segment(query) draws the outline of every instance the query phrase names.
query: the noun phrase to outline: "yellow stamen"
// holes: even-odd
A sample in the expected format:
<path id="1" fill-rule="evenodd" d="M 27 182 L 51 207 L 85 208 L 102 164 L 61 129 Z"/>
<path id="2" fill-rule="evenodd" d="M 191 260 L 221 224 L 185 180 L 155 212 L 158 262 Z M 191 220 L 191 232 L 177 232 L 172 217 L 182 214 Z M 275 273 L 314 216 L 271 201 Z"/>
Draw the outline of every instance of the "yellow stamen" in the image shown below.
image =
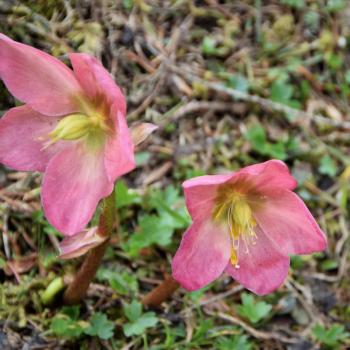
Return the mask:
<path id="1" fill-rule="evenodd" d="M 68 116 L 61 119 L 56 126 L 54 130 L 51 131 L 48 135 L 53 142 L 60 140 L 76 140 L 86 135 L 89 131 L 89 130 L 93 125 L 91 119 L 86 116 L 82 114 L 73 114 Z"/>
<path id="2" fill-rule="evenodd" d="M 221 222 L 228 226 L 231 242 L 231 255 L 230 260 L 231 264 L 237 268 L 239 268 L 238 261 L 240 240 L 242 239 L 247 253 L 249 253 L 249 246 L 254 245 L 256 241 L 257 236 L 254 230 L 256 223 L 254 219 L 251 207 L 245 195 L 237 191 L 233 185 L 223 185 L 219 189 L 213 213 L 213 220 Z"/>
<path id="3" fill-rule="evenodd" d="M 54 129 L 46 137 L 42 137 L 42 139 L 48 138 L 49 140 L 46 144 L 44 148 L 46 148 L 60 140 L 64 140 L 69 141 L 77 140 L 88 136 L 88 139 L 92 142 L 95 137 L 99 138 L 104 133 L 108 133 L 110 129 L 102 116 L 96 113 L 89 116 L 81 113 L 77 113 L 66 116 L 59 121 Z"/>

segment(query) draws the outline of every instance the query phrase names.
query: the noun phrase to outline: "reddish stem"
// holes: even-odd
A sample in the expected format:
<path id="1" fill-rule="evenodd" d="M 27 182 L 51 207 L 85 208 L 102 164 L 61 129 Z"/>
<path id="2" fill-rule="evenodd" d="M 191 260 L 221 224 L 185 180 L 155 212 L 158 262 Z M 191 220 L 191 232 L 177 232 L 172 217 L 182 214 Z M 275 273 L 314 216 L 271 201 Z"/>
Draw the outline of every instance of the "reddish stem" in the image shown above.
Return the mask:
<path id="1" fill-rule="evenodd" d="M 150 292 L 143 298 L 142 303 L 147 306 L 158 306 L 164 301 L 170 297 L 180 286 L 177 281 L 174 280 L 173 277 L 169 276 L 164 279 L 164 280 L 160 285 L 155 288 Z"/>
<path id="2" fill-rule="evenodd" d="M 98 235 L 105 237 L 109 237 L 102 244 L 92 249 L 87 255 L 79 270 L 65 292 L 63 298 L 64 304 L 72 305 L 80 303 L 86 295 L 88 288 L 96 273 L 101 263 L 108 244 L 113 229 L 113 225 L 115 217 L 115 200 L 114 191 L 103 201 L 103 212 L 101 213 L 98 230 Z"/>

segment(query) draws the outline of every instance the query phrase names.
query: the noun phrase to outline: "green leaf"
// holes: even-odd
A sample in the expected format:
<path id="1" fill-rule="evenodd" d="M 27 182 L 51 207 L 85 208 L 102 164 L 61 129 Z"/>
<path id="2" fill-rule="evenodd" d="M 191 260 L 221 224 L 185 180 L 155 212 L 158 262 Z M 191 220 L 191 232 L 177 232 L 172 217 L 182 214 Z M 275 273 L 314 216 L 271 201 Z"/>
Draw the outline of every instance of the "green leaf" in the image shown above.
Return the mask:
<path id="1" fill-rule="evenodd" d="M 308 11 L 304 16 L 304 21 L 307 27 L 308 26 L 312 31 L 316 31 L 319 27 L 320 23 L 320 15 L 318 12 L 311 10 L 312 11 Z"/>
<path id="2" fill-rule="evenodd" d="M 156 209 L 160 216 L 167 216 L 168 224 L 176 228 L 186 228 L 190 223 L 190 219 L 189 215 L 184 206 L 184 200 L 180 193 L 179 189 L 178 189 L 173 186 L 169 186 L 163 191 L 159 191 L 161 190 L 151 192 L 149 196 L 146 197 L 147 202 Z"/>
<path id="3" fill-rule="evenodd" d="M 272 85 L 270 93 L 270 97 L 272 101 L 287 105 L 293 108 L 298 109 L 300 108 L 300 102 L 292 98 L 295 90 L 294 86 L 281 79 L 277 79 Z"/>
<path id="4" fill-rule="evenodd" d="M 146 152 L 140 152 L 136 153 L 135 158 L 136 166 L 140 166 L 145 165 L 149 162 L 150 157 L 151 159 L 151 154 L 152 153 L 144 151 Z"/>
<path id="5" fill-rule="evenodd" d="M 248 341 L 248 337 L 245 335 L 234 335 L 234 336 L 222 338 L 219 338 L 215 345 L 217 350 L 231 350 L 235 349 L 240 350 L 250 350 L 253 348 L 253 344 Z"/>
<path id="6" fill-rule="evenodd" d="M 201 318 L 197 324 L 195 328 L 194 333 L 192 339 L 193 342 L 198 342 L 202 341 L 207 338 L 208 332 L 214 328 L 214 324 L 213 319 L 203 318 Z"/>
<path id="7" fill-rule="evenodd" d="M 129 11 L 133 8 L 134 2 L 133 0 L 123 0 L 122 3 L 124 9 Z"/>
<path id="8" fill-rule="evenodd" d="M 329 155 L 325 155 L 320 159 L 319 172 L 322 174 L 331 176 L 335 176 L 337 172 L 337 166 L 335 162 Z"/>
<path id="9" fill-rule="evenodd" d="M 327 64 L 331 70 L 336 71 L 342 68 L 343 62 L 344 62 L 343 57 L 338 54 L 333 53 L 331 52 L 327 52 L 325 55 L 325 59 Z"/>
<path id="10" fill-rule="evenodd" d="M 133 204 L 137 204 L 141 203 L 141 197 L 137 192 L 133 190 L 128 188 L 124 182 L 125 181 L 119 180 L 117 183 L 115 188 L 116 192 L 115 196 L 116 200 L 116 204 L 117 208 L 121 208 Z"/>
<path id="11" fill-rule="evenodd" d="M 111 338 L 113 335 L 114 323 L 111 321 L 109 321 L 106 315 L 100 312 L 97 312 L 91 317 L 90 322 L 90 326 L 85 329 L 85 334 L 87 334 L 91 336 L 97 336 L 102 339 L 105 340 Z"/>
<path id="12" fill-rule="evenodd" d="M 123 247 L 129 255 L 134 256 L 143 248 L 156 244 L 162 246 L 166 246 L 171 243 L 173 234 L 176 229 L 185 229 L 190 223 L 190 217 L 184 205 L 184 198 L 179 194 L 179 190 L 172 186 L 168 186 L 165 191 L 157 190 L 151 192 L 146 195 L 144 199 L 145 211 L 152 211 L 156 210 L 158 214 L 144 215 L 140 215 L 138 219 L 138 227 L 137 232 L 132 235 Z"/>
<path id="13" fill-rule="evenodd" d="M 134 322 L 141 316 L 142 312 L 142 307 L 141 303 L 140 303 L 135 300 L 133 300 L 131 304 L 125 304 L 124 307 L 124 313 L 126 317 L 127 317 L 129 321 Z"/>
<path id="14" fill-rule="evenodd" d="M 339 343 L 346 339 L 350 336 L 350 333 L 349 333 L 345 331 L 345 327 L 342 325 L 335 324 L 331 326 L 331 327 L 327 329 L 318 323 L 312 330 L 313 334 L 316 338 L 317 340 L 326 345 L 332 347 L 339 345 Z"/>
<path id="15" fill-rule="evenodd" d="M 172 226 L 168 222 L 165 216 L 160 217 L 156 215 L 145 215 L 140 217 L 138 221 L 139 227 L 138 232 L 134 233 L 127 242 L 124 246 L 124 248 L 131 256 L 135 256 L 142 249 L 150 246 L 154 244 L 158 244 L 164 246 L 168 245 L 171 241 L 171 238 L 174 230 Z"/>
<path id="16" fill-rule="evenodd" d="M 327 1 L 326 10 L 328 10 L 330 12 L 337 12 L 343 10 L 346 6 L 346 0 L 329 0 Z"/>
<path id="17" fill-rule="evenodd" d="M 347 70 L 345 74 L 345 79 L 346 83 L 350 85 L 350 70 Z"/>
<path id="18" fill-rule="evenodd" d="M 323 271 L 327 271 L 337 269 L 339 265 L 337 261 L 333 259 L 327 259 L 321 263 L 321 268 Z"/>
<path id="19" fill-rule="evenodd" d="M 0 258 L 0 269 L 1 269 L 5 268 L 6 264 L 6 261 L 4 259 Z"/>
<path id="20" fill-rule="evenodd" d="M 122 245 L 123 249 L 131 256 L 136 256 L 141 249 L 151 246 L 155 244 L 162 246 L 166 246 L 171 243 L 173 234 L 176 229 L 185 229 L 191 222 L 190 217 L 184 205 L 184 199 L 179 190 L 173 186 L 169 186 L 164 190 L 150 190 L 142 199 L 141 204 L 143 208 L 143 214 L 138 217 L 138 223 L 135 234 L 131 235 L 127 242 Z M 129 194 L 127 193 L 125 185 L 119 185 L 119 191 L 116 198 L 120 198 L 120 202 L 119 206 L 128 202 L 136 203 L 140 203 L 140 197 L 138 196 L 130 200 L 125 200 Z"/>
<path id="21" fill-rule="evenodd" d="M 216 44 L 216 40 L 214 38 L 208 37 L 204 37 L 202 44 L 202 50 L 203 54 L 210 55 L 215 55 L 217 52 Z"/>
<path id="22" fill-rule="evenodd" d="M 245 134 L 246 139 L 250 142 L 254 150 L 259 150 L 264 153 L 266 152 L 266 143 L 267 145 L 266 134 L 264 128 L 259 125 L 257 125 L 249 128 Z"/>
<path id="23" fill-rule="evenodd" d="M 284 160 L 287 158 L 287 149 L 291 151 L 295 151 L 298 147 L 292 139 L 288 139 L 287 141 L 279 141 L 275 143 L 268 142 L 265 131 L 263 127 L 259 125 L 256 125 L 249 128 L 245 134 L 245 138 L 249 141 L 254 151 L 258 152 L 260 154 L 269 156 L 273 158 Z"/>
<path id="24" fill-rule="evenodd" d="M 138 301 L 134 301 L 130 304 L 126 304 L 124 307 L 124 312 L 126 316 L 131 322 L 124 325 L 123 328 L 124 334 L 128 337 L 134 335 L 139 335 L 144 333 L 145 329 L 155 326 L 159 322 L 154 312 L 149 312 L 142 314 L 142 306 Z"/>
<path id="25" fill-rule="evenodd" d="M 241 92 L 247 92 L 249 88 L 250 85 L 249 82 L 243 75 L 239 74 L 233 74 L 235 75 L 230 75 L 227 82 L 227 86 L 228 86 Z"/>
<path id="26" fill-rule="evenodd" d="M 287 154 L 285 149 L 285 145 L 281 142 L 277 142 L 279 143 L 271 144 L 267 144 L 266 147 L 266 154 L 270 155 L 272 158 L 276 158 L 282 160 L 283 160 L 287 158 Z"/>
<path id="27" fill-rule="evenodd" d="M 303 0 L 281 0 L 281 3 L 289 6 L 293 8 L 301 9 L 305 7 L 305 1 Z"/>
<path id="28" fill-rule="evenodd" d="M 62 313 L 66 315 L 70 318 L 75 321 L 77 321 L 80 315 L 80 305 L 77 305 L 73 306 L 66 306 L 62 307 Z"/>
<path id="29" fill-rule="evenodd" d="M 137 292 L 138 288 L 138 284 L 137 279 L 135 276 L 131 275 L 128 273 L 116 273 L 114 276 L 109 279 L 109 283 L 112 289 L 121 294 L 127 295 L 131 292 Z"/>
<path id="30" fill-rule="evenodd" d="M 84 328 L 77 322 L 65 315 L 57 315 L 54 319 L 53 317 L 50 327 L 53 332 L 58 336 L 68 338 L 76 338 L 80 336 L 84 333 Z"/>
<path id="31" fill-rule="evenodd" d="M 293 94 L 294 88 L 292 85 L 286 83 L 279 80 L 275 81 L 277 82 L 274 82 L 271 88 L 271 94 L 270 96 L 272 101 L 283 103 L 289 102 Z"/>
<path id="32" fill-rule="evenodd" d="M 244 317 L 253 323 L 257 323 L 268 315 L 272 309 L 272 306 L 264 301 L 256 302 L 254 298 L 251 294 L 244 293 L 241 295 L 242 305 L 237 306 L 237 311 L 239 315 Z"/>
<path id="33" fill-rule="evenodd" d="M 129 336 L 134 335 L 139 335 L 143 333 L 144 333 L 145 329 L 148 328 L 155 326 L 158 322 L 158 320 L 154 312 L 150 312 L 143 314 L 136 322 L 132 323 L 128 323 L 123 326 L 124 334 L 129 337 Z"/>
<path id="34" fill-rule="evenodd" d="M 138 284 L 137 277 L 125 271 L 112 270 L 105 268 L 100 268 L 97 273 L 97 278 L 101 281 L 108 281 L 110 286 L 117 292 L 120 294 L 127 295 L 131 293 L 134 293 L 138 291 Z"/>

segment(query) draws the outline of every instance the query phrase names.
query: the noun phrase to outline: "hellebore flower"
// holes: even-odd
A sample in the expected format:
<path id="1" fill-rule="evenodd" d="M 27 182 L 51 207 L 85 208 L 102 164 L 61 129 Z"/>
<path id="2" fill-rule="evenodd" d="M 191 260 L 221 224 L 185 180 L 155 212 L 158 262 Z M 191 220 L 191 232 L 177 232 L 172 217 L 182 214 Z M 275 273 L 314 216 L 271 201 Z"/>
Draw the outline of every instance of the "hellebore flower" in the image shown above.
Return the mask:
<path id="1" fill-rule="evenodd" d="M 86 54 L 76 53 L 69 54 L 73 70 L 54 57 L 37 49 L 14 41 L 0 33 L 0 77 L 13 95 L 26 104 L 10 109 L 0 120 L 0 162 L 11 168 L 22 171 L 35 171 L 44 172 L 41 197 L 45 214 L 49 222 L 58 230 L 67 235 L 72 235 L 83 230 L 91 218 L 100 200 L 112 192 L 115 179 L 135 168 L 133 143 L 126 121 L 126 100 L 120 89 L 98 60 Z"/>
<path id="2" fill-rule="evenodd" d="M 324 250 L 327 244 L 326 238 L 302 200 L 292 191 L 296 186 L 296 182 L 283 162 L 276 160 L 271 160 L 267 162 L 246 167 L 237 172 L 225 175 L 202 176 L 185 181 L 183 185 L 187 208 L 194 221 L 182 238 L 181 244 L 172 262 L 173 276 L 186 290 L 196 290 L 208 284 L 217 278 L 225 271 L 252 292 L 262 295 L 270 293 L 282 284 L 287 275 L 290 261 L 289 254 L 306 254 Z"/>
<path id="3" fill-rule="evenodd" d="M 95 226 L 77 233 L 73 235 L 64 237 L 64 239 L 60 242 L 59 247 L 59 258 L 64 259 L 69 259 L 76 258 L 87 253 L 90 250 L 96 247 L 104 242 L 108 239 L 108 235 L 99 235 L 99 226 Z M 131 127 L 131 137 L 135 147 L 146 139 L 148 135 L 158 128 L 156 125 L 149 123 L 142 123 Z"/>

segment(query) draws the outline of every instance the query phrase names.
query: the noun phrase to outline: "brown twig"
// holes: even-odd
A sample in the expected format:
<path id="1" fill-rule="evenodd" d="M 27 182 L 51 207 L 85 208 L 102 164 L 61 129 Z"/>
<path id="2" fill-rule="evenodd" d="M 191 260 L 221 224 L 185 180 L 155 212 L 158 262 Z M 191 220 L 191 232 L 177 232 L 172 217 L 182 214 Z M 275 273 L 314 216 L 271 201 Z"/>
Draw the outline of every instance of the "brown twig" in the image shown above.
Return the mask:
<path id="1" fill-rule="evenodd" d="M 240 319 L 230 315 L 220 312 L 216 313 L 205 309 L 206 314 L 216 317 L 241 327 L 248 333 L 254 337 L 258 339 L 262 339 L 265 340 L 274 339 L 288 344 L 292 344 L 297 342 L 297 340 L 292 338 L 286 337 L 281 334 L 278 332 L 266 332 L 257 330 L 246 323 Z"/>

